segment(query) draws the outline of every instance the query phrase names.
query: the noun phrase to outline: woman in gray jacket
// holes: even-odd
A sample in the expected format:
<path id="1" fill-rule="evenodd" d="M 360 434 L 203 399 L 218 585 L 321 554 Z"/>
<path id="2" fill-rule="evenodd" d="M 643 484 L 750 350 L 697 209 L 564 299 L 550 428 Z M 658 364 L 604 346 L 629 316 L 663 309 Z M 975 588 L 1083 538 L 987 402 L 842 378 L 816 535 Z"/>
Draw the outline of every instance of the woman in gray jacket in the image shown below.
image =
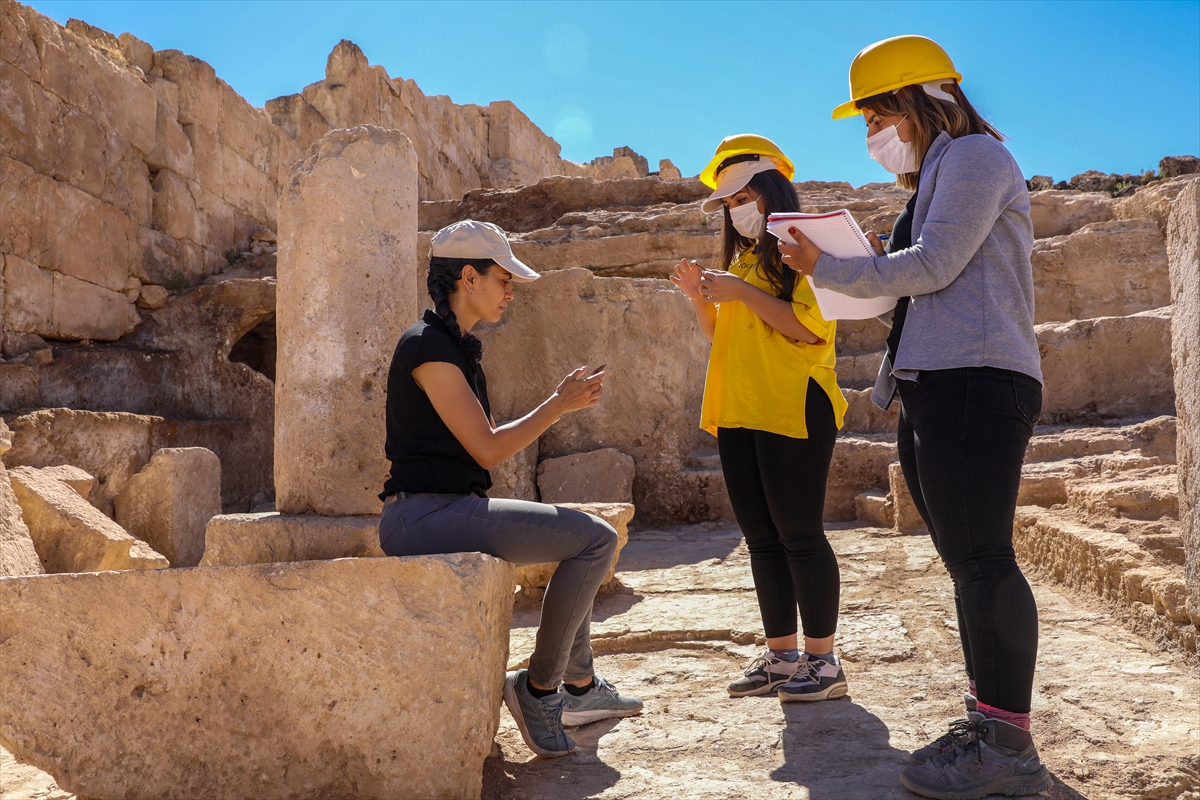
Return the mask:
<path id="1" fill-rule="evenodd" d="M 1053 783 L 1032 742 L 1029 717 L 1037 643 L 1037 611 L 1033 595 L 1015 559 L 1012 532 L 1023 457 L 1041 410 L 1042 378 L 1034 322 L 1034 295 L 1030 257 L 1033 235 L 1028 192 L 1020 170 L 993 127 L 975 111 L 958 85 L 961 76 L 940 46 L 925 37 L 903 36 L 878 42 L 857 55 L 850 71 L 852 100 L 835 110 L 834 118 L 864 115 L 869 153 L 915 194 L 897 220 L 886 253 L 875 239 L 876 256 L 841 260 L 824 254 L 794 230 L 799 246 L 780 246 L 785 262 L 819 286 L 857 297 L 899 296 L 886 356 L 871 398 L 884 409 L 899 395 L 898 451 L 905 480 L 952 580 L 968 682 L 967 719 L 954 722 L 946 735 L 914 753 L 900 780 L 911 791 L 934 798 L 979 798 L 989 794 L 1022 795 L 1046 791 Z"/>

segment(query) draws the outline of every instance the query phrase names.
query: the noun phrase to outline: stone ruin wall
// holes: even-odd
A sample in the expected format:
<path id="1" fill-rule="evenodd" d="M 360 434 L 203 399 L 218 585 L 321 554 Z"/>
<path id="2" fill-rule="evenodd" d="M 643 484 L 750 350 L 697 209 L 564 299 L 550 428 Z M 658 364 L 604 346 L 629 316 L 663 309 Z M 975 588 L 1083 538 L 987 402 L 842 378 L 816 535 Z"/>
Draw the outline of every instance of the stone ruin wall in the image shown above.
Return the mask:
<path id="1" fill-rule="evenodd" d="M 118 37 L 75 19 L 65 27 L 12 0 L 0 0 L 0 305 L 3 309 L 3 354 L 8 357 L 44 348 L 41 341 L 114 341 L 136 329 L 144 310 L 162 306 L 166 296 L 227 270 L 240 253 L 268 249 L 273 241 L 278 195 L 292 165 L 329 129 L 369 123 L 406 132 L 416 144 L 421 168 L 417 192 L 423 201 L 458 198 L 472 188 L 513 186 L 556 174 L 583 174 L 588 170 L 559 158 L 559 146 L 508 101 L 482 106 L 455 104 L 445 97 L 424 95 L 413 81 L 389 77 L 383 67 L 369 65 L 360 48 L 344 40 L 329 56 L 325 78 L 259 109 L 244 100 L 203 61 L 175 50 L 157 50 L 128 33 Z"/>

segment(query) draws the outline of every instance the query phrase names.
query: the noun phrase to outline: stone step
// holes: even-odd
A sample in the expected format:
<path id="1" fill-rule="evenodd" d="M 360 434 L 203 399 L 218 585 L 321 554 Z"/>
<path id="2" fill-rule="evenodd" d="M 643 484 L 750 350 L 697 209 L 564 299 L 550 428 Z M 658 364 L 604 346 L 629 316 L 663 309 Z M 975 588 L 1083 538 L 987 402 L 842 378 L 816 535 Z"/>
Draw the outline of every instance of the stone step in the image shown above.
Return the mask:
<path id="1" fill-rule="evenodd" d="M 1121 517 L 1139 520 L 1179 519 L 1178 492 L 1178 478 L 1173 467 L 1146 470 L 1138 470 L 1116 479 L 1098 482 L 1078 480 L 1070 482 L 1067 487 L 1067 504 L 1070 509 L 1082 515 Z"/>
<path id="2" fill-rule="evenodd" d="M 1196 653 L 1200 609 L 1189 609 L 1182 567 L 1158 556 L 1119 530 L 1101 528 L 1076 518 L 1065 510 L 1020 507 L 1014 527 L 1014 547 L 1021 562 L 1036 567 L 1060 583 L 1112 602 L 1148 635 L 1176 642 L 1189 652 Z"/>

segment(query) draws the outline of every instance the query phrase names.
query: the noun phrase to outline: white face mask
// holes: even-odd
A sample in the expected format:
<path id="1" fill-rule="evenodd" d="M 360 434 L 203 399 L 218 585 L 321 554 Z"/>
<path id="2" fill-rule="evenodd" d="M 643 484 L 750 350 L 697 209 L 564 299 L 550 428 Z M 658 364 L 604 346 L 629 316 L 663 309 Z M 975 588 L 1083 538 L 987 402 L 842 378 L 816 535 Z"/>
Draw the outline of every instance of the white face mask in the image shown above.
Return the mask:
<path id="1" fill-rule="evenodd" d="M 866 138 L 867 149 L 871 158 L 875 160 L 889 172 L 896 175 L 900 175 L 919 171 L 920 161 L 913 142 L 904 142 L 900 140 L 896 125 L 892 125 Z"/>
<path id="2" fill-rule="evenodd" d="M 757 200 L 752 200 L 742 205 L 729 209 L 732 224 L 739 234 L 749 239 L 758 239 L 762 234 L 765 228 L 765 215 L 757 209 Z"/>

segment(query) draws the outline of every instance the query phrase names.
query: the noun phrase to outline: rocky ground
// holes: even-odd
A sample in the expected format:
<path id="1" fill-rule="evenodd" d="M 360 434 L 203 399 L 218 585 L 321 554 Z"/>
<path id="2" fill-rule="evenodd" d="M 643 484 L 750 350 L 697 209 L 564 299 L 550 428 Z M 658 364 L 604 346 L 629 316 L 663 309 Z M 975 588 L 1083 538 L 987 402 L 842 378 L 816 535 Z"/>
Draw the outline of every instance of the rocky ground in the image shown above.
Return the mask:
<path id="1" fill-rule="evenodd" d="M 602 598 L 595 608 L 593 630 L 599 672 L 647 703 L 641 717 L 598 723 L 572 731 L 581 747 L 567 759 L 532 758 L 505 710 L 495 750 L 485 769 L 484 798 L 727 798 L 909 798 L 896 779 L 909 751 L 942 733 L 946 722 L 962 714 L 963 674 L 948 579 L 926 536 L 850 525 L 830 526 L 830 536 L 842 566 L 842 617 L 838 642 L 852 690 L 845 699 L 812 705 L 781 705 L 775 697 L 731 699 L 723 687 L 759 649 L 754 632 L 761 631 L 745 547 L 735 526 L 711 524 L 634 532 L 617 569 L 625 589 Z M 1030 570 L 1041 618 L 1041 644 L 1033 707 L 1035 732 L 1042 757 L 1057 779 L 1049 798 L 1168 800 L 1200 797 L 1200 685 L 1195 664 L 1177 652 L 1165 651 L 1122 626 L 1093 596 L 1077 594 Z M 538 609 L 519 606 L 514 621 L 510 669 L 521 665 L 531 649 Z"/>
<path id="2" fill-rule="evenodd" d="M 773 697 L 730 699 L 723 688 L 760 649 L 761 630 L 745 546 L 735 525 L 707 524 L 632 532 L 617 569 L 623 587 L 600 598 L 594 611 L 593 638 L 600 673 L 647 703 L 641 717 L 598 723 L 572 731 L 581 747 L 569 758 L 549 760 L 532 757 L 505 710 L 493 755 L 486 763 L 483 797 L 505 800 L 602 796 L 608 798 L 908 798 L 896 778 L 910 750 L 941 734 L 947 721 L 961 715 L 962 672 L 948 579 L 925 535 L 847 524 L 829 526 L 842 568 L 842 616 L 838 644 L 852 689 L 848 698 L 814 705 L 782 705 Z M 1102 800 L 1200 798 L 1200 688 L 1195 658 L 1134 635 L 1095 595 L 1077 594 L 1031 569 L 1042 625 L 1033 717 L 1041 755 L 1058 781 L 1048 798 Z M 71 798 L 47 775 L 0 752 L 0 800 L 57 800 Z M 531 649 L 539 611 L 535 601 L 521 599 L 514 616 L 510 668 L 521 666 Z"/>

